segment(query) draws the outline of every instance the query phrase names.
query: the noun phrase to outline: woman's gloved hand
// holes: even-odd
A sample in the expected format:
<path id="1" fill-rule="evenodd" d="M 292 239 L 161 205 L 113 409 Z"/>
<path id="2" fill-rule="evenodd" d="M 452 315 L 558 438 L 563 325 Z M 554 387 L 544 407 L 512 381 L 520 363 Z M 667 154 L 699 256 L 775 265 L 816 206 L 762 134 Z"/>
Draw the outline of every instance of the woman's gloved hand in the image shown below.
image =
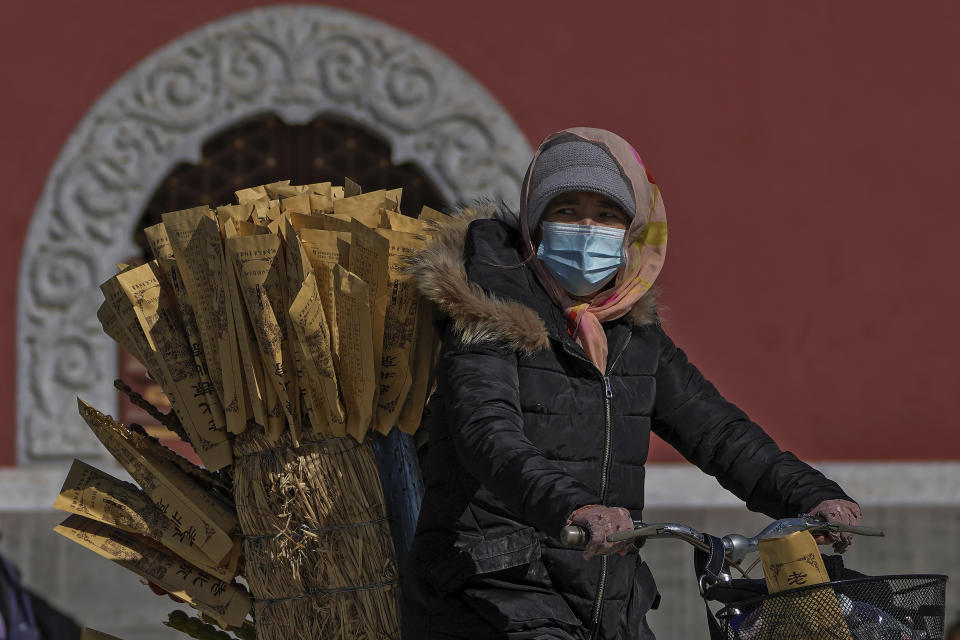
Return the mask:
<path id="1" fill-rule="evenodd" d="M 851 525 L 859 525 L 861 518 L 861 511 L 859 505 L 851 501 L 840 499 L 830 499 L 821 502 L 809 511 L 810 515 L 823 517 L 830 521 Z M 815 536 L 817 543 L 822 545 L 832 543 L 834 550 L 838 553 L 843 553 L 852 545 L 853 533 L 828 533 Z"/>
<path id="2" fill-rule="evenodd" d="M 574 511 L 567 520 L 567 524 L 581 526 L 589 532 L 589 541 L 583 554 L 584 559 L 589 559 L 596 555 L 605 555 L 613 553 L 625 554 L 632 541 L 610 542 L 605 541 L 607 536 L 617 532 L 634 529 L 633 521 L 628 509 L 617 507 L 608 507 L 601 505 L 586 505 Z"/>

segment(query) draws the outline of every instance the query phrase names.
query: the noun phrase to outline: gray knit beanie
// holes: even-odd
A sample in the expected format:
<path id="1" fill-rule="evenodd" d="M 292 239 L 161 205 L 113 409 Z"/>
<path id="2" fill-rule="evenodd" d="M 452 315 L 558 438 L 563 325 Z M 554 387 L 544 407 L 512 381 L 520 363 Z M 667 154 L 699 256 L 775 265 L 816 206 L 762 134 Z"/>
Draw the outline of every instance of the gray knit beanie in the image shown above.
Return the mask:
<path id="1" fill-rule="evenodd" d="M 621 171 L 620 167 L 603 147 L 575 136 L 564 136 L 542 151 L 531 168 L 527 207 L 528 224 L 531 231 L 536 229 L 544 212 L 551 200 L 562 193 L 572 191 L 584 191 L 606 195 L 619 205 L 632 219 L 635 214 L 635 205 L 631 186 Z"/>

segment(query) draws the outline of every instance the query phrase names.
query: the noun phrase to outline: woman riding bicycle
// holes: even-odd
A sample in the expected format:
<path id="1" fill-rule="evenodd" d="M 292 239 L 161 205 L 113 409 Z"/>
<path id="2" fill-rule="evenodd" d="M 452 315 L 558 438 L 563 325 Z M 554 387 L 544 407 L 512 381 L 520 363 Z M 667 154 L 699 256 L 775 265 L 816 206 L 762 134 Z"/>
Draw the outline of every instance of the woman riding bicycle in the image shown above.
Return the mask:
<path id="1" fill-rule="evenodd" d="M 438 236 L 414 269 L 421 292 L 437 304 L 442 342 L 437 388 L 428 411 L 429 444 L 423 467 L 426 490 L 403 590 L 404 638 L 556 638 L 653 638 L 644 616 L 659 598 L 653 578 L 634 545 L 605 542 L 607 534 L 632 527 L 643 508 L 644 469 L 651 430 L 757 511 L 775 518 L 807 512 L 850 524 L 859 522 L 860 510 L 838 485 L 778 446 L 763 430 L 717 392 L 665 333 L 658 321 L 652 285 L 662 266 L 666 245 L 665 209 L 659 190 L 632 146 L 612 132 L 579 127 L 552 134 L 538 147 L 523 183 L 519 216 L 467 213 Z M 592 541 L 584 552 L 563 547 L 556 538 L 566 523 L 588 528 Z M 839 551 L 850 541 L 835 540 Z"/>

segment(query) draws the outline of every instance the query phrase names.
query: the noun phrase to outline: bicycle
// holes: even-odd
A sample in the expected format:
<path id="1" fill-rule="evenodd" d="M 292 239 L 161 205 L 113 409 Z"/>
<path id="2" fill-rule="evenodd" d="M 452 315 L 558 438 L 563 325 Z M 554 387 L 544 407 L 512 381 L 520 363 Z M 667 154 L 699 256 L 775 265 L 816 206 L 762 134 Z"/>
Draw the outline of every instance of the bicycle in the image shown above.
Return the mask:
<path id="1" fill-rule="evenodd" d="M 750 579 L 749 574 L 759 562 L 759 558 L 744 570 L 742 565 L 749 554 L 756 552 L 761 539 L 802 531 L 814 534 L 846 532 L 859 535 L 882 536 L 881 530 L 868 527 L 847 525 L 809 516 L 776 520 L 753 537 L 731 533 L 719 538 L 680 523 L 646 523 L 634 520 L 634 529 L 613 534 L 606 539 L 610 542 L 633 540 L 641 546 L 648 539 L 677 537 L 695 547 L 694 563 L 700 594 L 704 600 L 711 640 L 900 640 L 943 640 L 944 627 L 946 575 L 918 574 L 867 576 L 845 568 L 839 556 L 824 556 L 824 564 L 831 581 L 768 594 L 764 579 Z M 584 546 L 589 538 L 586 530 L 573 524 L 561 530 L 560 541 L 567 546 Z M 720 607 L 714 612 L 707 602 L 719 603 Z M 742 578 L 733 578 L 734 569 L 741 574 Z"/>

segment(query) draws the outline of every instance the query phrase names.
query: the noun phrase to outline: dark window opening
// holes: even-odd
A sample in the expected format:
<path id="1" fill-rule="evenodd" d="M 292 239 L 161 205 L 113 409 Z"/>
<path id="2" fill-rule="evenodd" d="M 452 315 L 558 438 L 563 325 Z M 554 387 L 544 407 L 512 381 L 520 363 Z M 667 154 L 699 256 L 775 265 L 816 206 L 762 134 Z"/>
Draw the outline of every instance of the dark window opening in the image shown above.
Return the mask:
<path id="1" fill-rule="evenodd" d="M 401 211 L 416 216 L 424 204 L 441 211 L 448 208 L 439 191 L 420 168 L 410 163 L 393 165 L 390 147 L 385 140 L 361 126 L 324 116 L 304 125 L 288 125 L 273 114 L 243 123 L 217 134 L 204 144 L 200 164 L 181 163 L 164 179 L 146 207 L 138 224 L 135 239 L 144 257 L 151 256 L 141 229 L 160 222 L 162 213 L 208 204 L 213 207 L 236 203 L 234 190 L 290 178 L 292 185 L 330 181 L 341 186 L 346 176 L 362 186 L 364 191 L 403 187 Z"/>

